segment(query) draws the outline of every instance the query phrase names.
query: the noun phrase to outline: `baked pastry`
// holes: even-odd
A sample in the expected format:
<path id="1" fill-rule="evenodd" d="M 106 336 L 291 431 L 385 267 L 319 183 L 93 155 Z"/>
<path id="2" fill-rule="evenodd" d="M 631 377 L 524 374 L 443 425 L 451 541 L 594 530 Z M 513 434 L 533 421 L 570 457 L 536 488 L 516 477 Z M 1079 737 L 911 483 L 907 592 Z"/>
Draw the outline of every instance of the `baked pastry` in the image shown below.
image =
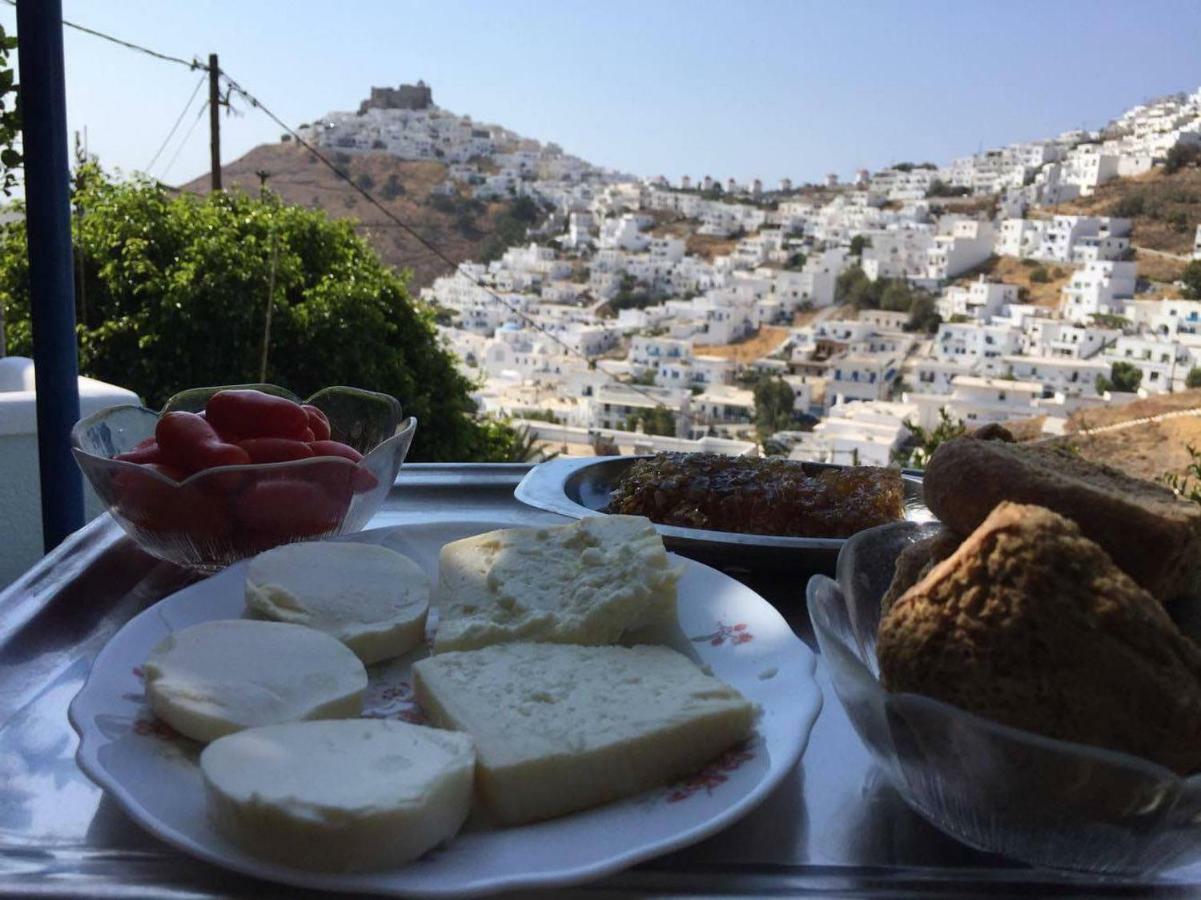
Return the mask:
<path id="1" fill-rule="evenodd" d="M 881 602 L 881 614 L 885 614 L 899 597 L 920 580 L 938 563 L 950 556 L 957 548 L 962 540 L 961 536 L 944 527 L 933 535 L 911 544 L 900 553 L 896 561 L 893 578 Z"/>
<path id="2" fill-rule="evenodd" d="M 1002 503 L 957 550 L 897 600 L 881 623 L 877 645 L 882 681 L 890 691 L 921 693 L 1014 727 L 1065 740 L 1114 749 L 1149 759 L 1183 774 L 1201 769 L 1201 649 L 1178 631 L 1160 604 L 1113 564 L 1105 552 L 1068 519 L 1043 508 Z"/>
<path id="3" fill-rule="evenodd" d="M 923 491 L 927 507 L 948 527 L 965 535 L 974 531 L 1001 501 L 1042 505 L 1075 521 L 1087 537 L 1101 545 L 1121 569 L 1161 601 L 1201 594 L 1201 506 L 1181 499 L 1164 486 L 1136 479 L 1110 467 L 1085 460 L 1066 447 L 1021 444 L 967 437 L 946 442 L 937 448 L 924 474 Z"/>
<path id="4" fill-rule="evenodd" d="M 865 529 L 904 518 L 904 484 L 898 469 L 868 466 L 827 468 L 780 458 L 733 457 L 701 453 L 663 453 L 633 463 L 615 484 L 605 513 L 644 516 L 659 524 L 741 533 L 833 538 L 846 537 Z"/>

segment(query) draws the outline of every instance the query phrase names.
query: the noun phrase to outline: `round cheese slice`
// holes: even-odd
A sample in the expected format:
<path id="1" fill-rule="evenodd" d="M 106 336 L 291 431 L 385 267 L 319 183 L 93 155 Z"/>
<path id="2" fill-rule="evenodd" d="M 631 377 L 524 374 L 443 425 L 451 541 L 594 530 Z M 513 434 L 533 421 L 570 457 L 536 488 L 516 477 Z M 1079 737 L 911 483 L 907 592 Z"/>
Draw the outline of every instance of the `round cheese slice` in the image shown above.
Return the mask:
<path id="1" fill-rule="evenodd" d="M 348 542 L 309 542 L 281 546 L 256 556 L 248 565 L 245 592 L 247 609 L 253 616 L 302 625 L 322 631 L 345 643 L 366 665 L 404 654 L 423 641 L 431 587 L 430 577 L 411 559 L 382 546 Z"/>
<path id="2" fill-rule="evenodd" d="M 213 742 L 199 757 L 212 821 L 227 838 L 250 854 L 289 866 L 320 871 L 341 871 L 402 866 L 453 835 L 461 828 L 471 804 L 475 755 L 470 736 L 388 720 L 352 719 L 277 725 L 246 730 Z"/>
<path id="3" fill-rule="evenodd" d="M 242 620 L 220 620 L 194 625 L 171 634 L 157 645 L 143 667 L 147 700 L 155 714 L 182 734 L 204 743 L 245 728 L 308 719 L 341 718 L 359 716 L 368 679 L 365 668 L 358 658 L 338 641 L 318 631 L 292 624 Z"/>

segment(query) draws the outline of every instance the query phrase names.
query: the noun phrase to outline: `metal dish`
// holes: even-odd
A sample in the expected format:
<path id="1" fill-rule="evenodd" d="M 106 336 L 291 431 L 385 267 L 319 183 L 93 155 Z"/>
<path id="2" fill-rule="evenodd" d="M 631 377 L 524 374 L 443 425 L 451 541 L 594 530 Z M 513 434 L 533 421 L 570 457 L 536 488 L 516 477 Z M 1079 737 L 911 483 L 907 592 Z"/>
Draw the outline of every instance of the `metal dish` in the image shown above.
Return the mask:
<path id="1" fill-rule="evenodd" d="M 820 538 L 751 534 L 698 529 L 656 524 L 668 549 L 728 570 L 801 569 L 832 572 L 846 538 Z M 629 467 L 647 455 L 558 459 L 534 467 L 517 486 L 514 497 L 530 506 L 575 518 L 605 514 L 600 511 L 609 502 L 610 492 Z M 932 521 L 933 517 L 923 502 L 921 476 L 915 473 L 903 472 L 906 520 L 916 522 Z M 816 463 L 800 463 L 809 471 L 845 468 L 839 465 Z"/>

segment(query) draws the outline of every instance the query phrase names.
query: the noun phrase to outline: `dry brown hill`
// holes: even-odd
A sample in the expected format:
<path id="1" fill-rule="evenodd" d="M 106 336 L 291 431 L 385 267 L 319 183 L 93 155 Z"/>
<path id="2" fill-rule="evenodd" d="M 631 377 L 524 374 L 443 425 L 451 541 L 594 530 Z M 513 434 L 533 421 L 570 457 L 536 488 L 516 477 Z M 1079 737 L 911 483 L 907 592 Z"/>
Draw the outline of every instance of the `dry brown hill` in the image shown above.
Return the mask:
<path id="1" fill-rule="evenodd" d="M 1078 214 L 1126 217 L 1132 219 L 1132 245 L 1150 252 L 1137 252 L 1139 275 L 1153 282 L 1169 283 L 1177 278 L 1188 260 L 1171 259 L 1171 256 L 1187 257 L 1191 251 L 1196 229 L 1201 222 L 1201 168 L 1186 167 L 1167 175 L 1160 168 L 1139 176 L 1116 179 L 1098 187 L 1094 195 L 1041 210 L 1041 215 Z"/>
<path id="2" fill-rule="evenodd" d="M 359 233 L 368 239 L 387 264 L 412 270 L 411 286 L 418 289 L 450 270 L 449 266 L 394 224 L 306 150 L 292 143 L 262 145 L 222 167 L 223 186 L 251 192 L 259 190 L 258 170 L 269 172 L 268 187 L 287 203 L 324 210 L 332 219 L 357 219 Z M 358 183 L 367 188 L 382 204 L 456 262 L 480 258 L 483 246 L 494 230 L 497 217 L 507 208 L 505 203 L 474 204 L 463 194 L 430 203 L 431 190 L 446 179 L 446 165 L 430 161 L 406 161 L 381 153 L 330 156 Z M 183 191 L 206 192 L 209 188 L 208 174 L 180 187 Z"/>
<path id="3" fill-rule="evenodd" d="M 974 281 L 983 273 L 990 280 L 1018 285 L 1022 290 L 1021 297 L 1023 302 L 1054 309 L 1059 307 L 1062 299 L 1062 288 L 1070 279 L 1075 267 L 1067 264 L 1047 263 L 1007 256 L 994 256 L 967 275 L 957 279 L 957 283 L 966 285 Z"/>

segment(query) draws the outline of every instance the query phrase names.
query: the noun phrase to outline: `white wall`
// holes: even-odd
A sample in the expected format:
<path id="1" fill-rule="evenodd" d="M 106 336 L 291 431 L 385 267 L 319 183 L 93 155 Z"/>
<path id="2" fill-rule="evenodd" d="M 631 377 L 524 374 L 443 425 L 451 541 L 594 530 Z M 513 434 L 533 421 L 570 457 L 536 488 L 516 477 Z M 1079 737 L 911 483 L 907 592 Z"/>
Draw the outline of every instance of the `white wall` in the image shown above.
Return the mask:
<path id="1" fill-rule="evenodd" d="M 0 357 L 0 511 L 0 587 L 6 586 L 43 556 L 34 370 L 32 361 L 21 357 Z M 85 417 L 108 406 L 140 403 L 139 398 L 130 391 L 82 376 L 79 380 L 81 415 Z M 85 518 L 90 520 L 104 511 L 104 507 L 85 481 Z"/>

